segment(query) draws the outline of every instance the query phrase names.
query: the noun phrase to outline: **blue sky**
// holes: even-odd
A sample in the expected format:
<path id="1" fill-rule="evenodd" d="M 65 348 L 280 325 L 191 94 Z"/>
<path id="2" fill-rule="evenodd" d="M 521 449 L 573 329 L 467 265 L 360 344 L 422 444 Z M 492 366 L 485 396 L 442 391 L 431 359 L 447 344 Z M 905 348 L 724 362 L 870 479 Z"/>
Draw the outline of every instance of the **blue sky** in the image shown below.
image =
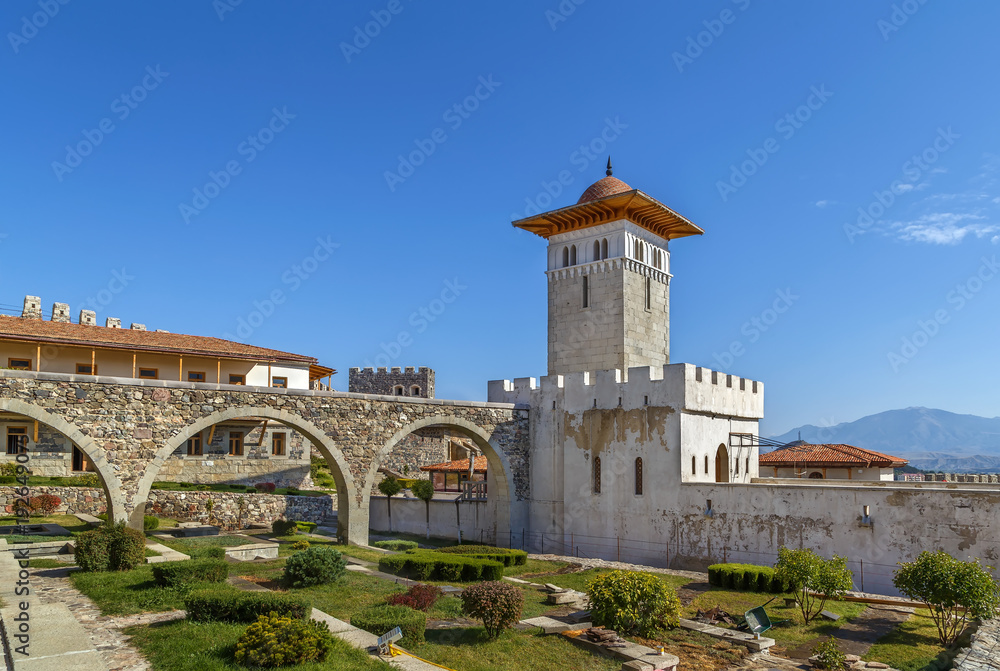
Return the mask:
<path id="1" fill-rule="evenodd" d="M 545 242 L 509 225 L 536 205 L 566 206 L 603 173 L 609 151 L 619 176 L 704 227 L 706 235 L 672 244 L 672 361 L 694 363 L 765 381 L 767 434 L 805 423 L 830 424 L 897 407 L 921 405 L 990 416 L 996 414 L 1000 225 L 1000 93 L 990 72 L 1000 58 L 996 3 L 892 2 L 807 3 L 746 0 L 691 3 L 574 1 L 479 3 L 391 1 L 336 3 L 216 2 L 148 3 L 6 2 L 0 8 L 0 81 L 5 99 L 0 187 L 0 305 L 18 310 L 25 293 L 96 311 L 169 331 L 213 335 L 306 354 L 340 370 L 334 385 L 345 389 L 349 366 L 426 365 L 436 368 L 438 397 L 485 399 L 487 380 L 546 373 Z M 569 187 L 553 187 L 561 170 L 571 172 Z"/>

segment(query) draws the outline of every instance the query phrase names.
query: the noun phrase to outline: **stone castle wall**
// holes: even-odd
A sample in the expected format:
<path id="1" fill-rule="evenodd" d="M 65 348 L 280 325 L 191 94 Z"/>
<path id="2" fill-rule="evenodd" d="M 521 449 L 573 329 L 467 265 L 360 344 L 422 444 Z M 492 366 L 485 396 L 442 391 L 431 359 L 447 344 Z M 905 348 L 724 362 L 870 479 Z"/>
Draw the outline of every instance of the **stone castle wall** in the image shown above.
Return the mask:
<path id="1" fill-rule="evenodd" d="M 435 374 L 433 370 L 427 367 L 408 367 L 404 369 L 399 367 L 390 368 L 349 368 L 349 392 L 365 394 L 415 396 L 421 398 L 434 398 L 435 392 Z M 412 394 L 413 387 L 419 387 L 419 394 Z M 397 394 L 395 390 L 402 386 L 403 394 Z"/>

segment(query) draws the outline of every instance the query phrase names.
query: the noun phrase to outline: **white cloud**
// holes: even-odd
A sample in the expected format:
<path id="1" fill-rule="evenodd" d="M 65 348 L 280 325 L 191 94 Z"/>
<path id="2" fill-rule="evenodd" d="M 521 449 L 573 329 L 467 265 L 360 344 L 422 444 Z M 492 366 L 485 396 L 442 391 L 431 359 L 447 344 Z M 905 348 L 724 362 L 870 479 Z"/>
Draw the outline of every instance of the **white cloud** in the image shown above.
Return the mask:
<path id="1" fill-rule="evenodd" d="M 895 187 L 897 191 L 904 193 L 908 192 L 914 189 L 914 185 L 910 183 L 900 183 Z"/>
<path id="2" fill-rule="evenodd" d="M 815 206 L 822 209 L 837 203 L 837 201 L 829 200 L 820 200 L 815 203 Z"/>
<path id="3" fill-rule="evenodd" d="M 1000 236 L 993 236 L 991 240 L 992 244 L 996 245 L 1000 244 Z"/>
<path id="4" fill-rule="evenodd" d="M 891 224 L 900 240 L 942 245 L 956 245 L 969 236 L 982 238 L 992 233 L 1000 232 L 1000 226 L 979 223 L 985 218 L 973 213 L 931 213 L 909 222 L 895 222 Z M 994 236 L 994 240 L 999 236 Z"/>

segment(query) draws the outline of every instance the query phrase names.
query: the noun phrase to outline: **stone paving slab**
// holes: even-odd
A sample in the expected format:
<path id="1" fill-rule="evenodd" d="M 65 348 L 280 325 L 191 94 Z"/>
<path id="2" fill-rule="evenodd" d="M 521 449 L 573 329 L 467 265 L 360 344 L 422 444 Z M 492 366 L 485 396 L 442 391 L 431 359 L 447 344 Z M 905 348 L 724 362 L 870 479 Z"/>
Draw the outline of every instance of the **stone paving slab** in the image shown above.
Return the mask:
<path id="1" fill-rule="evenodd" d="M 160 556 L 146 557 L 146 564 L 159 563 L 173 561 L 179 561 L 189 559 L 189 555 L 180 552 L 159 543 L 147 541 L 146 547 L 152 550 L 160 553 Z"/>
<path id="2" fill-rule="evenodd" d="M 757 638 L 752 634 L 701 623 L 691 620 L 681 618 L 679 626 L 686 629 L 699 632 L 718 639 L 743 645 L 753 652 L 758 652 L 766 650 L 775 645 L 775 639 L 764 637 Z"/>

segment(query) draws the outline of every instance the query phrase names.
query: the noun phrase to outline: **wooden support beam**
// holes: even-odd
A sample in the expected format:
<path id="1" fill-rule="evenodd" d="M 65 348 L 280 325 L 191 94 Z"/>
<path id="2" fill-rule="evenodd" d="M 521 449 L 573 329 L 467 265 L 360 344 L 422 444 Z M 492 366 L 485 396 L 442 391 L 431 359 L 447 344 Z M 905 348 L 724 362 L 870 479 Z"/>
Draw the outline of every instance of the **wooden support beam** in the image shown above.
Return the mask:
<path id="1" fill-rule="evenodd" d="M 33 439 L 36 444 L 38 442 L 39 430 L 39 424 L 38 420 L 34 420 L 33 435 Z"/>
<path id="2" fill-rule="evenodd" d="M 208 439 L 208 443 L 211 444 L 213 440 L 216 426 L 212 425 L 210 428 L 210 434 Z"/>
<path id="3" fill-rule="evenodd" d="M 217 359 L 217 384 L 221 384 L 221 359 Z"/>
<path id="4" fill-rule="evenodd" d="M 266 386 L 270 387 L 271 385 L 272 387 L 272 374 L 271 376 L 272 371 L 271 362 L 268 362 L 267 377 L 267 381 Z"/>
<path id="5" fill-rule="evenodd" d="M 265 435 L 267 428 L 269 420 L 265 419 L 262 425 L 260 437 L 258 444 L 260 446 L 264 446 Z"/>
<path id="6" fill-rule="evenodd" d="M 36 352 L 36 363 L 35 370 L 40 372 L 41 354 L 41 345 L 37 345 Z"/>
<path id="7" fill-rule="evenodd" d="M 132 366 L 132 378 L 136 378 L 136 353 L 133 353 Z"/>
<path id="8" fill-rule="evenodd" d="M 179 358 L 179 381 L 183 381 L 183 358 L 181 355 Z"/>
<path id="9" fill-rule="evenodd" d="M 92 348 L 91 355 L 91 375 L 96 375 L 96 350 Z"/>

